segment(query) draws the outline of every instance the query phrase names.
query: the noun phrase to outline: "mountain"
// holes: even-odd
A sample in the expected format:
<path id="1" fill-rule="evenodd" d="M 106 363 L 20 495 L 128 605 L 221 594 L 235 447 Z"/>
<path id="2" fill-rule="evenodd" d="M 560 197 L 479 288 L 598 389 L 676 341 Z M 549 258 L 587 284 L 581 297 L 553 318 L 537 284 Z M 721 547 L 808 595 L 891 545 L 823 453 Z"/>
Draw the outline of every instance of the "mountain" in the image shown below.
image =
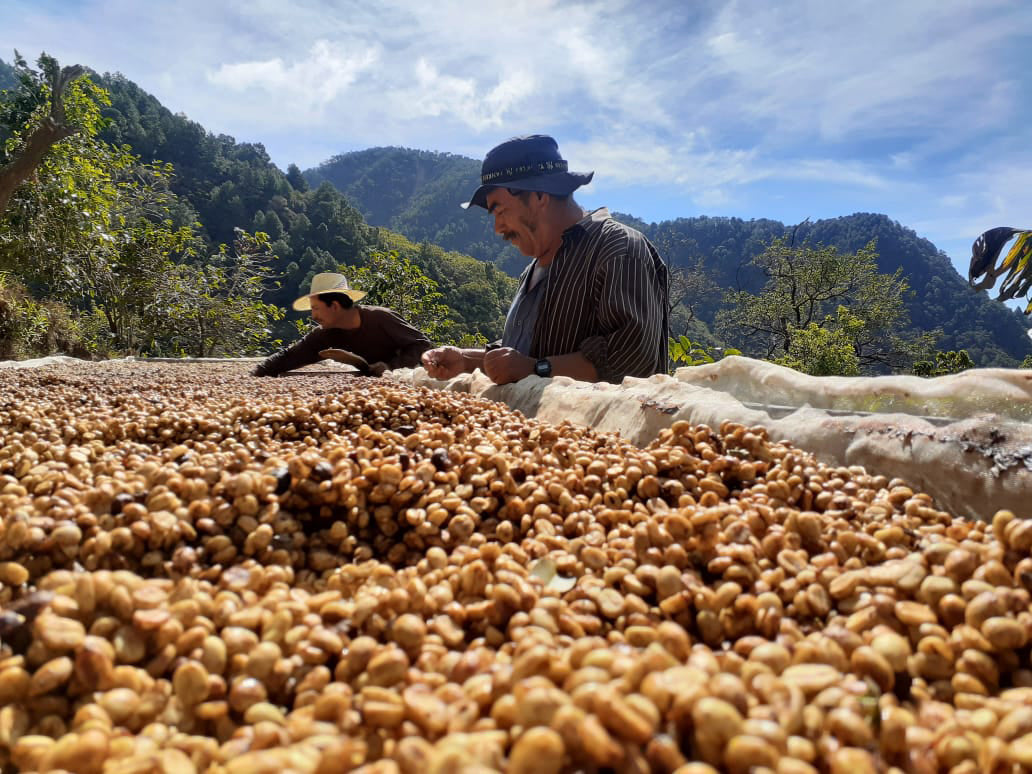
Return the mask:
<path id="1" fill-rule="evenodd" d="M 0 90 L 11 89 L 17 86 L 17 79 L 14 68 L 0 59 Z"/>
<path id="2" fill-rule="evenodd" d="M 233 242 L 235 228 L 269 234 L 276 285 L 265 293 L 264 300 L 287 309 L 287 315 L 273 333 L 287 340 L 297 337 L 293 322 L 305 316 L 292 311 L 289 305 L 320 271 L 336 271 L 343 266 L 364 266 L 372 252 L 394 251 L 408 259 L 438 284 L 456 338 L 465 334 L 482 335 L 489 340 L 499 337 L 516 282 L 493 265 L 417 240 L 369 224 L 347 198 L 329 183 L 310 185 L 294 164 L 285 173 L 274 165 L 261 143 L 238 143 L 233 137 L 212 133 L 183 115 L 172 113 L 151 95 L 121 74 L 99 74 L 88 70 L 91 79 L 108 92 L 111 104 L 102 111 L 107 123 L 100 136 L 109 143 L 128 146 L 143 162 L 172 164 L 170 187 L 178 199 L 173 209 L 175 225 L 193 224 L 209 251 Z M 14 67 L 0 60 L 0 89 L 18 86 Z M 0 142 L 4 140 L 3 99 L 0 95 Z"/>
<path id="3" fill-rule="evenodd" d="M 279 286 L 268 293 L 265 300 L 288 309 L 288 316 L 276 334 L 293 339 L 293 320 L 303 316 L 289 310 L 290 302 L 307 286 L 315 273 L 364 264 L 371 251 L 393 249 L 405 255 L 437 282 L 459 332 L 478 333 L 492 340 L 499 336 L 516 283 L 490 265 L 432 246 L 420 246 L 382 228 L 370 226 L 349 200 L 328 183 L 311 187 L 293 164 L 285 174 L 273 164 L 260 143 L 239 143 L 231 136 L 213 134 L 181 114 L 173 114 L 154 97 L 120 74 L 92 75 L 93 79 L 110 93 L 111 106 L 103 111 L 109 123 L 102 136 L 109 142 L 128 145 L 146 162 L 169 162 L 175 167 L 171 188 L 195 215 L 202 233 L 210 245 L 232 242 L 235 227 L 269 233 Z"/>
<path id="4" fill-rule="evenodd" d="M 518 275 L 528 261 L 516 249 L 499 240 L 489 219 L 465 211 L 458 204 L 466 201 L 478 183 L 481 162 L 457 155 L 390 147 L 378 147 L 336 156 L 303 174 L 312 186 L 328 182 L 355 204 L 369 223 L 396 231 L 417 242 L 425 241 L 496 263 L 511 275 Z"/>
<path id="5" fill-rule="evenodd" d="M 346 195 L 371 224 L 389 227 L 415 240 L 429 240 L 446 248 L 494 262 L 509 274 L 519 274 L 527 260 L 494 234 L 488 218 L 472 216 L 457 206 L 476 188 L 481 162 L 457 155 L 390 147 L 383 147 L 338 155 L 303 174 L 313 184 L 329 182 Z M 873 239 L 877 242 L 880 270 L 889 274 L 901 268 L 913 291 L 907 304 L 913 326 L 922 331 L 941 330 L 940 350 L 966 349 L 978 366 L 1015 366 L 1032 351 L 1028 321 L 1018 312 L 990 299 L 986 293 L 973 291 L 942 251 L 913 231 L 881 214 L 860 213 L 804 224 L 796 230 L 795 241 L 829 245 L 853 253 Z M 616 218 L 643 231 L 673 268 L 701 265 L 721 289 L 758 289 L 763 279 L 749 263 L 773 238 L 790 234 L 791 228 L 775 220 L 699 216 L 648 224 L 632 215 L 613 213 Z M 716 297 L 696 310 L 703 322 L 711 323 L 719 305 Z"/>

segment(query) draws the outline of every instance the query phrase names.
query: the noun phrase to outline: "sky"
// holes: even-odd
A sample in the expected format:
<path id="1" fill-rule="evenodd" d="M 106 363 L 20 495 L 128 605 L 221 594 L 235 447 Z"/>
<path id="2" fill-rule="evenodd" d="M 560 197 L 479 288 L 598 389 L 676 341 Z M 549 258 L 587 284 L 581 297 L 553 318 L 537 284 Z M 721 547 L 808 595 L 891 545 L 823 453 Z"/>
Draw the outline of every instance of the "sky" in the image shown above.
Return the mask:
<path id="1" fill-rule="evenodd" d="M 465 0 L 276 0 L 1 0 L 0 58 L 10 63 L 15 49 L 32 61 L 44 50 L 64 64 L 81 63 L 101 72 L 120 72 L 169 107 L 215 132 L 264 145 L 277 166 L 309 168 L 337 154 L 386 144 L 482 158 L 493 145 L 517 134 L 552 133 L 574 171 L 595 171 L 595 180 L 577 195 L 583 206 L 606 206 L 651 222 L 698 215 L 770 218 L 789 224 L 862 212 L 884 213 L 945 251 L 965 278 L 973 238 L 994 226 L 1032 227 L 1032 3 L 1027 0 L 852 0 L 661 1 Z"/>

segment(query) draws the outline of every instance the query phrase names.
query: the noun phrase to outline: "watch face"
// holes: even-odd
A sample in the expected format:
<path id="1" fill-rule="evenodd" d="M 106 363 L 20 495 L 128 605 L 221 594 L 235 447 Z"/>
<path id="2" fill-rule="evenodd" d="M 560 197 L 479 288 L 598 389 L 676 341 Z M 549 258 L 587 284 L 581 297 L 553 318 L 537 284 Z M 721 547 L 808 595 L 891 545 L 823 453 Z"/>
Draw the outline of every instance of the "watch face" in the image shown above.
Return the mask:
<path id="1" fill-rule="evenodd" d="M 543 378 L 551 376 L 552 369 L 550 361 L 546 359 L 541 359 L 536 362 L 534 370 L 536 375 Z"/>

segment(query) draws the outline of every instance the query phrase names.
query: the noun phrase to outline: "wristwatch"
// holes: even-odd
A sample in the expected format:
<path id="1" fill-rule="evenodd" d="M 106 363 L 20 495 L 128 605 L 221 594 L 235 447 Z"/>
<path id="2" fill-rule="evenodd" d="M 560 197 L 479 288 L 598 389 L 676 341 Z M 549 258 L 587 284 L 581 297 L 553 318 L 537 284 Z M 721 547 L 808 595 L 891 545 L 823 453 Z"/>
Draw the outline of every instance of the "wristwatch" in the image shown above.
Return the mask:
<path id="1" fill-rule="evenodd" d="M 537 360 L 534 367 L 534 373 L 541 378 L 549 378 L 552 374 L 552 364 L 548 359 L 544 358 Z"/>

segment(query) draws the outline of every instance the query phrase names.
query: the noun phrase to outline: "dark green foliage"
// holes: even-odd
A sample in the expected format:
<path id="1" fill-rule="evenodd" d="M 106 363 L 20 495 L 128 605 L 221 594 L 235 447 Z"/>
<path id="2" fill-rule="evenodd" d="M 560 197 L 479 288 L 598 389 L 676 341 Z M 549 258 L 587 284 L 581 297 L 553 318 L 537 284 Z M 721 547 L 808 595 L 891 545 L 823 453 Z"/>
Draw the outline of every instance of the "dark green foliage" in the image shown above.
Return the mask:
<path id="1" fill-rule="evenodd" d="M 354 272 L 353 284 L 367 291 L 367 302 L 390 308 L 412 325 L 425 333 L 430 340 L 436 342 L 450 341 L 452 323 L 448 318 L 449 310 L 441 301 L 443 297 L 435 281 L 426 276 L 418 266 L 413 264 L 408 256 L 399 254 L 397 250 L 373 252 L 366 265 Z"/>
<path id="2" fill-rule="evenodd" d="M 807 241 L 836 247 L 841 252 L 857 252 L 873 239 L 876 243 L 878 271 L 891 275 L 900 268 L 911 289 L 905 304 L 913 330 L 928 332 L 940 331 L 939 346 L 948 350 L 966 349 L 979 366 L 1013 366 L 1032 349 L 1027 333 L 1028 326 L 1020 313 L 993 302 L 984 294 L 972 291 L 945 254 L 928 241 L 883 215 L 862 213 L 800 225 L 795 233 L 796 243 Z M 702 256 L 706 269 L 720 287 L 755 291 L 763 285 L 762 275 L 748 262 L 762 251 L 772 238 L 785 235 L 792 231 L 777 221 L 700 217 L 646 225 L 643 232 L 658 246 L 663 256 L 673 266 L 684 265 Z M 711 324 L 716 308 L 702 308 L 699 316 Z"/>
<path id="3" fill-rule="evenodd" d="M 944 350 L 966 350 L 976 364 L 982 367 L 996 366 L 1013 367 L 1027 354 L 1032 353 L 1032 344 L 1027 335 L 1028 325 L 1020 313 L 990 300 L 985 293 L 972 291 L 944 253 L 931 243 L 883 215 L 865 213 L 801 226 L 796 238 L 832 244 L 844 251 L 855 251 L 872 239 L 877 239 L 879 271 L 890 273 L 901 267 L 913 293 L 906 303 L 912 326 L 921 331 L 942 330 L 942 335 L 936 344 Z"/>
<path id="4" fill-rule="evenodd" d="M 788 238 L 777 238 L 750 264 L 761 271 L 766 281 L 758 291 L 730 290 L 716 319 L 721 334 L 755 356 L 795 360 L 803 364 L 802 370 L 818 375 L 849 374 L 865 371 L 879 372 L 910 367 L 916 356 L 926 351 L 934 337 L 910 331 L 904 301 L 908 288 L 900 268 L 890 275 L 879 272 L 873 241 L 854 253 L 843 253 L 830 246 L 792 245 Z M 844 341 L 852 351 L 852 358 L 822 356 L 821 347 L 837 348 Z"/>
<path id="5" fill-rule="evenodd" d="M 965 350 L 958 351 L 936 351 L 934 361 L 920 361 L 915 363 L 913 370 L 915 375 L 925 377 L 933 377 L 957 373 L 977 367 Z"/>
<path id="6" fill-rule="evenodd" d="M 839 307 L 835 318 L 828 316 L 821 325 L 812 321 L 802 328 L 791 327 L 788 352 L 774 361 L 812 376 L 854 376 L 860 374 L 860 361 L 855 348 L 855 338 L 863 329 L 865 322 L 853 316 L 843 307 Z"/>
<path id="7" fill-rule="evenodd" d="M 18 84 L 18 79 L 15 69 L 0 58 L 0 90 L 14 89 Z"/>
<path id="8" fill-rule="evenodd" d="M 106 143 L 98 134 L 111 123 L 100 112 L 111 104 L 108 93 L 86 76 L 70 81 L 63 90 L 48 88 L 43 76 L 58 71 L 54 59 L 40 56 L 41 74 L 17 58 L 18 88 L 0 100 L 0 118 L 10 134 L 4 150 L 14 152 L 52 114 L 53 95 L 61 95 L 62 112 L 77 130 L 46 147 L 31 177 L 13 189 L 12 199 L 0 216 L 0 268 L 33 285 L 43 302 L 12 290 L 10 308 L 19 310 L 18 324 L 4 333 L 16 357 L 45 348 L 70 348 L 56 332 L 81 320 L 82 337 L 94 353 L 166 354 L 189 347 L 194 354 L 209 354 L 223 346 L 236 353 L 266 339 L 267 320 L 280 314 L 258 300 L 265 269 L 251 270 L 251 262 L 271 258 L 262 234 L 255 237 L 239 232 L 234 255 L 227 261 L 225 247 L 218 247 L 214 257 L 195 258 L 205 252 L 204 240 L 194 231 L 193 210 L 169 188 L 171 164 L 143 163 L 126 144 Z M 206 316 L 205 324 L 197 335 L 197 320 Z M 65 302 L 73 313 L 54 303 L 55 298 Z M 61 68 L 62 75 L 82 68 Z"/>
<path id="9" fill-rule="evenodd" d="M 22 67 L 22 72 L 0 60 L 0 167 L 12 160 L 6 146 L 13 135 L 13 127 L 21 127 L 27 122 L 33 111 L 39 107 L 44 99 L 40 84 L 34 82 L 29 73 L 25 72 L 27 65 L 23 60 L 16 60 Z"/>
<path id="10" fill-rule="evenodd" d="M 275 258 L 270 267 L 279 287 L 265 293 L 264 300 L 289 310 L 291 302 L 307 288 L 314 273 L 364 267 L 373 251 L 384 248 L 385 233 L 366 224 L 362 214 L 329 181 L 306 178 L 295 164 L 284 174 L 272 164 L 261 144 L 237 144 L 232 137 L 213 135 L 181 115 L 173 114 L 123 76 L 105 76 L 101 81 L 111 92 L 112 108 L 105 113 L 112 121 L 107 132 L 111 139 L 129 143 L 145 160 L 160 159 L 174 164 L 173 190 L 194 207 L 209 245 L 231 241 L 235 228 L 268 233 L 269 247 Z M 418 265 L 438 284 L 456 327 L 451 333 L 499 336 L 510 297 L 506 275 L 483 281 L 483 265 L 465 256 L 440 250 L 427 258 L 425 267 L 411 241 L 389 245 Z M 294 323 L 303 315 L 292 311 L 272 330 L 276 337 L 291 338 L 296 334 Z M 503 310 L 499 311 L 498 291 L 507 291 Z"/>
<path id="11" fill-rule="evenodd" d="M 34 298 L 25 286 L 7 275 L 0 274 L 0 360 L 39 357 L 57 352 L 83 358 L 89 351 L 88 337 L 78 315 L 70 308 L 56 301 L 41 301 Z"/>
<path id="12" fill-rule="evenodd" d="M 449 253 L 437 246 L 426 243 L 415 245 L 403 237 L 381 228 L 379 239 L 383 249 L 392 251 L 409 261 L 433 282 L 442 295 L 448 314 L 447 333 L 438 339 L 441 343 L 460 341 L 465 336 L 477 341 L 490 341 L 500 338 L 511 299 L 515 293 L 517 281 L 492 265 L 458 253 Z"/>
<path id="13" fill-rule="evenodd" d="M 737 348 L 708 347 L 702 342 L 691 339 L 685 335 L 668 338 L 669 365 L 670 372 L 681 366 L 695 366 L 713 363 L 726 356 L 743 354 Z"/>
<path id="14" fill-rule="evenodd" d="M 169 318 L 162 344 L 173 353 L 198 357 L 245 355 L 258 354 L 268 346 L 271 323 L 283 317 L 282 309 L 260 301 L 270 283 L 268 266 L 275 257 L 269 252 L 268 236 L 260 231 L 253 235 L 238 229 L 232 251 L 222 245 L 217 254 L 208 256 L 203 260 L 180 264 L 162 306 Z"/>
<path id="15" fill-rule="evenodd" d="M 329 184 L 310 191 L 298 172 L 288 176 L 303 184 L 303 191 L 292 186 L 289 177 L 272 164 L 262 144 L 238 143 L 231 136 L 211 134 L 182 115 L 174 115 L 151 96 L 121 75 L 106 75 L 99 81 L 111 92 L 111 107 L 104 112 L 110 123 L 104 134 L 109 141 L 126 143 L 146 161 L 159 160 L 173 164 L 172 190 L 192 208 L 207 249 L 216 252 L 218 244 L 232 244 L 238 229 L 269 234 L 269 251 L 274 257 L 268 268 L 276 285 L 264 293 L 263 301 L 287 308 L 317 272 L 337 270 L 338 265 L 361 265 L 372 246 L 374 232 L 365 224 L 360 213 Z M 289 318 L 274 326 L 273 337 L 292 336 L 297 313 L 290 313 Z"/>
<path id="16" fill-rule="evenodd" d="M 481 208 L 464 210 L 458 205 L 466 201 L 479 183 L 480 162 L 457 155 L 398 148 L 381 147 L 336 156 L 304 174 L 313 185 L 328 181 L 356 204 L 370 224 L 385 227 L 404 235 L 413 242 L 427 242 L 486 261 L 493 261 L 509 274 L 518 275 L 527 264 L 527 259 L 501 240 L 493 231 L 493 222 Z"/>

